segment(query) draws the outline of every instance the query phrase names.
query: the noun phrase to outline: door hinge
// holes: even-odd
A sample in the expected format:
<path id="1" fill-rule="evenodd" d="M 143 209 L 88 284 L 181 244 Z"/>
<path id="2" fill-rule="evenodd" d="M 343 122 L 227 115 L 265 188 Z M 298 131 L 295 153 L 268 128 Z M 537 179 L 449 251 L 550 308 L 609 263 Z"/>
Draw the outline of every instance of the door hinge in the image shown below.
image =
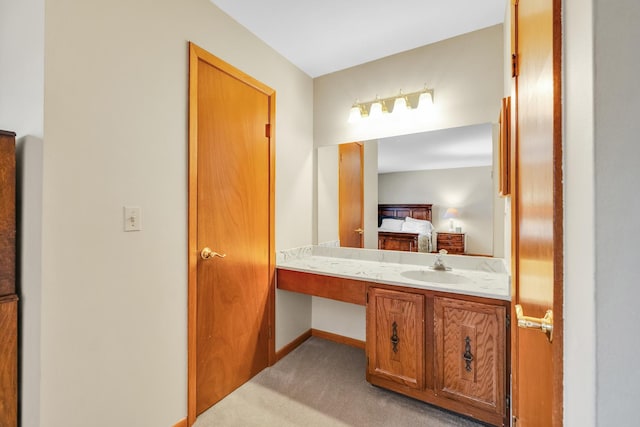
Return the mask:
<path id="1" fill-rule="evenodd" d="M 366 292 L 366 302 L 368 305 L 369 301 L 369 294 L 370 293 Z"/>
<path id="2" fill-rule="evenodd" d="M 269 123 L 268 123 L 266 124 L 265 125 L 265 137 L 270 138 L 271 136 L 271 127 Z"/>
<path id="3" fill-rule="evenodd" d="M 510 407 L 510 398 L 508 395 L 505 400 L 506 400 L 506 408 L 509 409 Z"/>
<path id="4" fill-rule="evenodd" d="M 516 77 L 518 74 L 518 55 L 515 53 L 513 53 L 512 56 L 512 78 Z"/>
<path id="5" fill-rule="evenodd" d="M 510 314 L 506 314 L 506 328 L 509 329 L 510 327 L 511 317 L 510 319 Z"/>

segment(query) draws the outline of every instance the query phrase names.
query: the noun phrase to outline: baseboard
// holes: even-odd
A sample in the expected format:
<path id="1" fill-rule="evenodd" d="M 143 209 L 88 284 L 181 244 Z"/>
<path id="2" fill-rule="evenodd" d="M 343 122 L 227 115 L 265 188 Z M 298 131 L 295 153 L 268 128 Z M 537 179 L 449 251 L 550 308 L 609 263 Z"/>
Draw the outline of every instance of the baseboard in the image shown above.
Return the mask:
<path id="1" fill-rule="evenodd" d="M 278 351 L 276 353 L 276 362 L 280 360 L 300 345 L 305 341 L 312 336 L 312 330 L 310 329 L 308 330 Z"/>
<path id="2" fill-rule="evenodd" d="M 332 333 L 315 329 L 311 329 L 311 336 L 314 336 L 320 338 L 355 347 L 362 349 L 365 349 L 365 342 L 360 340 L 355 339 Z"/>
<path id="3" fill-rule="evenodd" d="M 299 346 L 305 341 L 312 336 L 342 344 L 348 345 L 356 348 L 365 349 L 365 342 L 360 340 L 355 339 L 332 333 L 315 329 L 309 329 L 291 342 L 278 351 L 276 353 L 276 362 L 280 360 Z M 178 427 L 182 426 L 174 426 Z"/>
<path id="4" fill-rule="evenodd" d="M 186 427 L 188 426 L 187 419 L 188 418 L 184 418 L 176 423 L 173 427 Z"/>

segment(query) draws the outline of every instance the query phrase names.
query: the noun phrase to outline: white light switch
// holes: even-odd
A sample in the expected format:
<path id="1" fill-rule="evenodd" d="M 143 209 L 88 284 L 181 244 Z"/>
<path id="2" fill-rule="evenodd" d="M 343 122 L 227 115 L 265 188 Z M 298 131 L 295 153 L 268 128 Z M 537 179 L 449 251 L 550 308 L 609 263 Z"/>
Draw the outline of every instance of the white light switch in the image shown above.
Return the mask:
<path id="1" fill-rule="evenodd" d="M 132 207 L 124 206 L 124 232 L 133 231 L 139 231 L 142 229 L 141 224 L 141 211 L 140 207 Z"/>

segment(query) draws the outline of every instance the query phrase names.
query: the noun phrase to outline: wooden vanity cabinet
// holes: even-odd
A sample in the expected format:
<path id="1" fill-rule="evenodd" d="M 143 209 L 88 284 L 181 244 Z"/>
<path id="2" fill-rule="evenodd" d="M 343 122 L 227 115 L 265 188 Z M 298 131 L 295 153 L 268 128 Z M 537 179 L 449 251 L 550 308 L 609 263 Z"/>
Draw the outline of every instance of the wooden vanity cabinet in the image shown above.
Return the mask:
<path id="1" fill-rule="evenodd" d="M 380 386 L 496 426 L 508 425 L 507 379 L 508 375 L 508 347 L 507 318 L 509 302 L 409 288 L 401 288 L 375 284 L 367 287 L 367 382 Z"/>
<path id="2" fill-rule="evenodd" d="M 383 289 L 373 287 L 368 294 L 367 327 L 367 340 L 368 354 L 367 379 L 372 375 L 416 389 L 422 389 L 424 385 L 424 295 Z"/>
<path id="3" fill-rule="evenodd" d="M 504 416 L 506 403 L 505 359 L 506 355 L 506 307 L 449 298 L 435 297 L 434 302 L 435 387 L 437 395 L 449 398 L 500 416 Z"/>

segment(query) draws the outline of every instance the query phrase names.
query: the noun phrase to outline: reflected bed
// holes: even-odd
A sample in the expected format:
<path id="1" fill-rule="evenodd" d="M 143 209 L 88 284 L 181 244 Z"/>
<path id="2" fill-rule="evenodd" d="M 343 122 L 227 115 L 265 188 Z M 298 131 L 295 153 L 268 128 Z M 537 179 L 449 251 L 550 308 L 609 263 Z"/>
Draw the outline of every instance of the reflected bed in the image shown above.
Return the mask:
<path id="1" fill-rule="evenodd" d="M 431 223 L 432 213 L 432 204 L 378 204 L 378 249 L 418 252 L 432 252 L 432 235 L 433 227 Z"/>

